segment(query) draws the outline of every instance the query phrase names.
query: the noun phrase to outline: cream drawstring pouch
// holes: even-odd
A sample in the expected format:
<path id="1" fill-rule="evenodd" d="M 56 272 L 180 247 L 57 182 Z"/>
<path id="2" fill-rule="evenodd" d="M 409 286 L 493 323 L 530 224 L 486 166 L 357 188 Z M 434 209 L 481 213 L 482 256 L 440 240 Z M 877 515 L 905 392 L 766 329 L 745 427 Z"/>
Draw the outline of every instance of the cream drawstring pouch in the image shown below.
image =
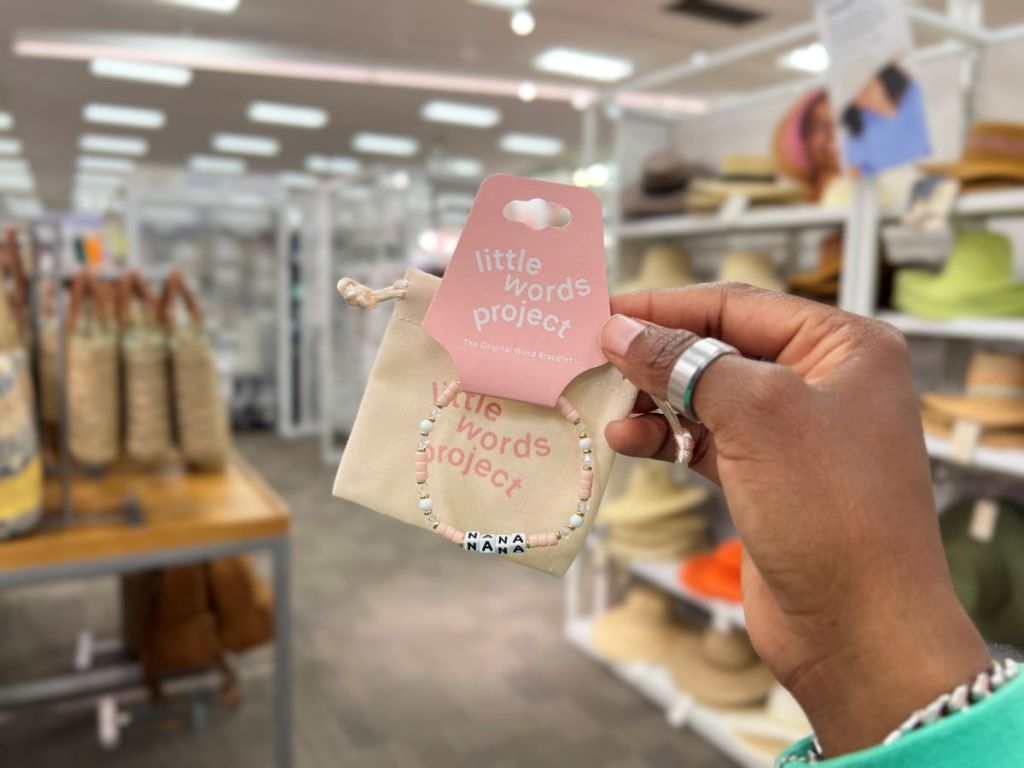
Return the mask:
<path id="1" fill-rule="evenodd" d="M 493 533 L 530 533 L 560 530 L 576 509 L 580 459 L 577 432 L 557 408 L 461 392 L 436 421 L 428 445 L 429 487 L 435 516 L 460 530 Z M 370 309 L 379 296 L 395 297 L 395 305 L 334 484 L 333 494 L 431 532 L 418 505 L 420 493 L 413 472 L 419 425 L 456 373 L 451 357 L 423 328 L 424 318 L 441 280 L 411 269 L 394 292 L 365 292 L 369 299 L 358 302 Z M 574 560 L 593 524 L 615 455 L 603 438 L 605 425 L 630 414 L 637 390 L 609 364 L 580 373 L 563 394 L 575 406 L 593 441 L 594 483 L 585 525 L 552 547 L 535 548 L 506 557 L 532 568 L 561 576 Z"/>

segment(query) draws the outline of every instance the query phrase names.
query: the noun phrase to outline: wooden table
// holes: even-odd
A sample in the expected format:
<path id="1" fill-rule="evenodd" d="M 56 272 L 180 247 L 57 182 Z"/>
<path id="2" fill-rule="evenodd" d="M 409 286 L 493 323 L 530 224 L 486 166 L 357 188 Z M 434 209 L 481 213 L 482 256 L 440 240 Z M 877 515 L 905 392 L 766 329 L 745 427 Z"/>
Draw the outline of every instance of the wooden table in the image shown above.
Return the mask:
<path id="1" fill-rule="evenodd" d="M 48 479 L 45 492 L 48 514 L 40 530 L 27 537 L 0 543 L 0 588 L 92 577 L 187 564 L 246 553 L 267 552 L 272 559 L 275 606 L 275 766 L 286 768 L 291 764 L 291 693 L 289 513 L 286 505 L 242 459 L 234 455 L 221 473 L 189 473 L 177 466 L 154 471 L 120 464 L 96 479 L 77 475 L 71 485 L 72 525 L 60 526 L 60 481 Z M 137 520 L 129 523 L 118 513 L 127 498 L 137 499 L 141 509 Z M 63 688 L 50 683 L 36 684 L 37 691 L 65 690 L 66 680 Z"/>

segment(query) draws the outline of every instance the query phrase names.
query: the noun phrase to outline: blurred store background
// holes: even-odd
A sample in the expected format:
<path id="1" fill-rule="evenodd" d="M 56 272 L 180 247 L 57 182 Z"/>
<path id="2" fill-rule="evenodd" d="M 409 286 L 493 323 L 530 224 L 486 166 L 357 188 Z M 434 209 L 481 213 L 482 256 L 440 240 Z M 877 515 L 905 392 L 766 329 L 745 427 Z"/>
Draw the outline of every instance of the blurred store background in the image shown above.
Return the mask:
<path id="1" fill-rule="evenodd" d="M 741 551 L 719 490 L 693 475 L 626 459 L 617 463 L 595 532 L 564 580 L 456 552 L 421 531 L 331 497 L 332 484 L 391 311 L 353 312 L 334 289 L 341 276 L 383 288 L 412 268 L 443 276 L 482 179 L 498 172 L 590 187 L 603 203 L 608 270 L 614 293 L 726 279 L 793 293 L 892 323 L 909 338 L 947 552 L 959 595 L 991 643 L 1024 648 L 1024 122 L 1024 8 L 1011 0 L 907 2 L 916 47 L 904 64 L 923 92 L 933 153 L 928 162 L 857 179 L 841 169 L 837 128 L 825 86 L 829 63 L 809 0 L 640 0 L 628 4 L 554 0 L 2 0 L 0 35 L 0 575 L 0 764 L 16 766 L 269 765 L 279 766 L 763 766 L 810 727 L 749 646 L 738 588 Z"/>

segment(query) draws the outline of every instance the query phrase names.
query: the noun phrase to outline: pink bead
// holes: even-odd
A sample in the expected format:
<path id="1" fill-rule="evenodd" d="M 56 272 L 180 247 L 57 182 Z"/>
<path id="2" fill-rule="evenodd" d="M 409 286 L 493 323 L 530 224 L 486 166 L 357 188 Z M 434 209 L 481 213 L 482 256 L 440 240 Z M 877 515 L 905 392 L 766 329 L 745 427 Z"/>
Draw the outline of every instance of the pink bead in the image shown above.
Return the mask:
<path id="1" fill-rule="evenodd" d="M 564 416 L 570 421 L 574 421 L 580 417 L 576 410 L 568 400 L 564 396 L 560 396 L 557 402 L 557 406 Z"/>
<path id="2" fill-rule="evenodd" d="M 537 534 L 530 534 L 528 537 L 528 544 L 530 547 L 534 547 L 538 546 L 537 539 Z"/>
<path id="3" fill-rule="evenodd" d="M 428 464 L 425 454 L 417 453 L 414 465 L 416 469 L 426 469 Z"/>
<path id="4" fill-rule="evenodd" d="M 463 534 L 462 532 L 454 528 L 449 527 L 449 533 L 447 538 L 454 543 L 461 542 Z"/>
<path id="5" fill-rule="evenodd" d="M 581 488 L 579 494 L 579 499 L 586 501 L 591 498 L 592 492 L 589 488 L 585 489 Z"/>
<path id="6" fill-rule="evenodd" d="M 415 474 L 415 478 L 418 483 L 422 482 L 426 482 L 428 479 L 428 474 L 426 470 L 417 470 Z"/>
<path id="7" fill-rule="evenodd" d="M 445 523 L 440 523 L 437 528 L 434 529 L 435 533 L 444 538 L 448 538 L 448 533 L 451 529 L 451 526 Z"/>
<path id="8" fill-rule="evenodd" d="M 545 535 L 546 537 L 546 546 L 556 546 L 558 539 L 556 532 L 550 532 Z"/>

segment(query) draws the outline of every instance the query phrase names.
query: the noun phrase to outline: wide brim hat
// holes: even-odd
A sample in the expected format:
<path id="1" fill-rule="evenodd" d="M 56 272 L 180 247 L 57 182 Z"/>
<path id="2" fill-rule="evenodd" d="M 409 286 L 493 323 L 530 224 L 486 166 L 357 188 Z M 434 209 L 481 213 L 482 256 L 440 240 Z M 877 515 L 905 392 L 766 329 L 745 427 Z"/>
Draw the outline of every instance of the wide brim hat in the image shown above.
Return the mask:
<path id="1" fill-rule="evenodd" d="M 819 247 L 819 261 L 814 269 L 790 276 L 788 282 L 791 289 L 804 292 L 811 292 L 823 285 L 837 285 L 842 268 L 842 258 L 843 246 L 842 235 L 835 234 L 823 239 Z"/>
<path id="2" fill-rule="evenodd" d="M 923 393 L 921 397 L 923 405 L 939 416 L 954 420 L 976 422 L 985 427 L 997 429 L 1024 428 L 1024 399 L 997 397 L 962 395 L 938 393 Z"/>
<path id="3" fill-rule="evenodd" d="M 669 654 L 668 665 L 674 685 L 681 691 L 688 693 L 703 704 L 716 707 L 739 707 L 756 705 L 765 701 L 776 681 L 768 667 L 758 660 L 743 668 L 724 668 L 715 664 L 705 657 L 704 640 L 701 634 L 694 632 L 679 632 L 676 637 Z"/>
<path id="4" fill-rule="evenodd" d="M 694 197 L 694 203 L 717 207 L 734 195 L 745 197 L 752 203 L 791 203 L 803 199 L 805 192 L 804 188 L 783 179 L 778 179 L 759 181 L 753 180 L 749 181 L 720 179 L 696 179 L 691 185 L 691 193 Z"/>
<path id="5" fill-rule="evenodd" d="M 698 594 L 738 603 L 742 601 L 741 564 L 742 558 L 742 545 L 738 539 L 733 539 L 718 546 L 714 552 L 692 556 L 680 566 L 679 577 L 681 583 Z"/>
<path id="6" fill-rule="evenodd" d="M 644 544 L 676 537 L 682 537 L 705 532 L 709 526 L 708 520 L 702 515 L 693 513 L 690 509 L 679 514 L 657 518 L 653 520 L 636 523 L 614 523 L 609 525 L 610 535 L 620 540 L 633 543 Z"/>
<path id="7" fill-rule="evenodd" d="M 614 287 L 614 293 L 618 294 L 645 291 L 659 290 L 693 284 L 698 282 L 691 270 L 689 254 L 683 249 L 671 244 L 657 244 L 649 247 L 641 258 L 641 266 L 638 276 Z"/>
<path id="8" fill-rule="evenodd" d="M 806 737 L 812 732 L 812 727 L 797 702 L 785 688 L 777 683 L 770 692 L 764 707 L 748 711 L 724 714 L 725 727 L 744 750 L 764 758 L 769 764 L 788 747 Z"/>
<path id="9" fill-rule="evenodd" d="M 665 593 L 648 586 L 638 584 L 631 589 L 624 603 L 603 613 L 593 623 L 590 636 L 591 646 L 598 655 L 609 661 L 623 663 L 642 661 L 654 664 L 665 663 L 680 631 L 672 618 L 672 598 Z"/>
<path id="10" fill-rule="evenodd" d="M 985 427 L 997 429 L 1024 428 L 1024 357 L 978 350 L 974 355 L 966 373 L 964 394 L 923 393 L 921 397 L 923 405 L 939 416 L 950 419 L 976 422 Z"/>
<path id="11" fill-rule="evenodd" d="M 987 428 L 982 430 L 979 440 L 979 444 L 984 447 L 1005 450 L 1019 450 L 1024 449 L 1024 428 L 998 429 Z M 922 410 L 922 423 L 925 434 L 947 441 L 952 441 L 956 419 L 925 406 Z"/>
<path id="12" fill-rule="evenodd" d="M 710 175 L 705 167 L 688 163 L 682 158 L 671 152 L 661 151 L 648 156 L 644 162 L 641 178 L 623 191 L 621 202 L 625 218 L 639 218 L 662 215 L 681 214 L 686 210 L 686 194 L 692 179 L 696 177 Z"/>
<path id="13" fill-rule="evenodd" d="M 991 537 L 986 539 L 974 530 L 978 500 L 969 498 L 958 501 L 943 511 L 940 520 L 943 543 L 957 596 L 988 642 L 1018 646 L 1024 645 L 1024 624 L 1020 621 L 1024 612 L 1024 559 L 1019 555 L 1024 544 L 1024 508 L 1006 500 L 993 498 L 985 500 L 997 512 Z"/>
<path id="14" fill-rule="evenodd" d="M 720 280 L 744 283 L 767 290 L 778 292 L 785 292 L 785 285 L 777 274 L 771 258 L 768 254 L 758 251 L 736 251 L 728 254 L 723 258 L 718 276 Z"/>
<path id="15" fill-rule="evenodd" d="M 979 121 L 971 127 L 960 158 L 953 162 L 943 163 L 925 163 L 920 166 L 923 172 L 942 175 L 965 182 L 1000 180 L 1024 181 L 1024 125 L 1016 123 L 985 121 Z"/>
<path id="16" fill-rule="evenodd" d="M 678 486 L 662 495 L 651 497 L 639 497 L 630 489 L 624 495 L 604 503 L 600 508 L 599 521 L 604 524 L 615 525 L 621 523 L 627 524 L 653 520 L 680 514 L 697 508 L 709 498 L 708 489 L 698 485 Z"/>
<path id="17" fill-rule="evenodd" d="M 609 555 L 616 558 L 626 560 L 637 560 L 657 562 L 674 562 L 703 551 L 708 548 L 708 538 L 706 533 L 699 532 L 684 536 L 668 539 L 658 543 L 640 544 L 620 539 L 614 535 L 609 537 L 606 542 L 606 548 Z"/>

